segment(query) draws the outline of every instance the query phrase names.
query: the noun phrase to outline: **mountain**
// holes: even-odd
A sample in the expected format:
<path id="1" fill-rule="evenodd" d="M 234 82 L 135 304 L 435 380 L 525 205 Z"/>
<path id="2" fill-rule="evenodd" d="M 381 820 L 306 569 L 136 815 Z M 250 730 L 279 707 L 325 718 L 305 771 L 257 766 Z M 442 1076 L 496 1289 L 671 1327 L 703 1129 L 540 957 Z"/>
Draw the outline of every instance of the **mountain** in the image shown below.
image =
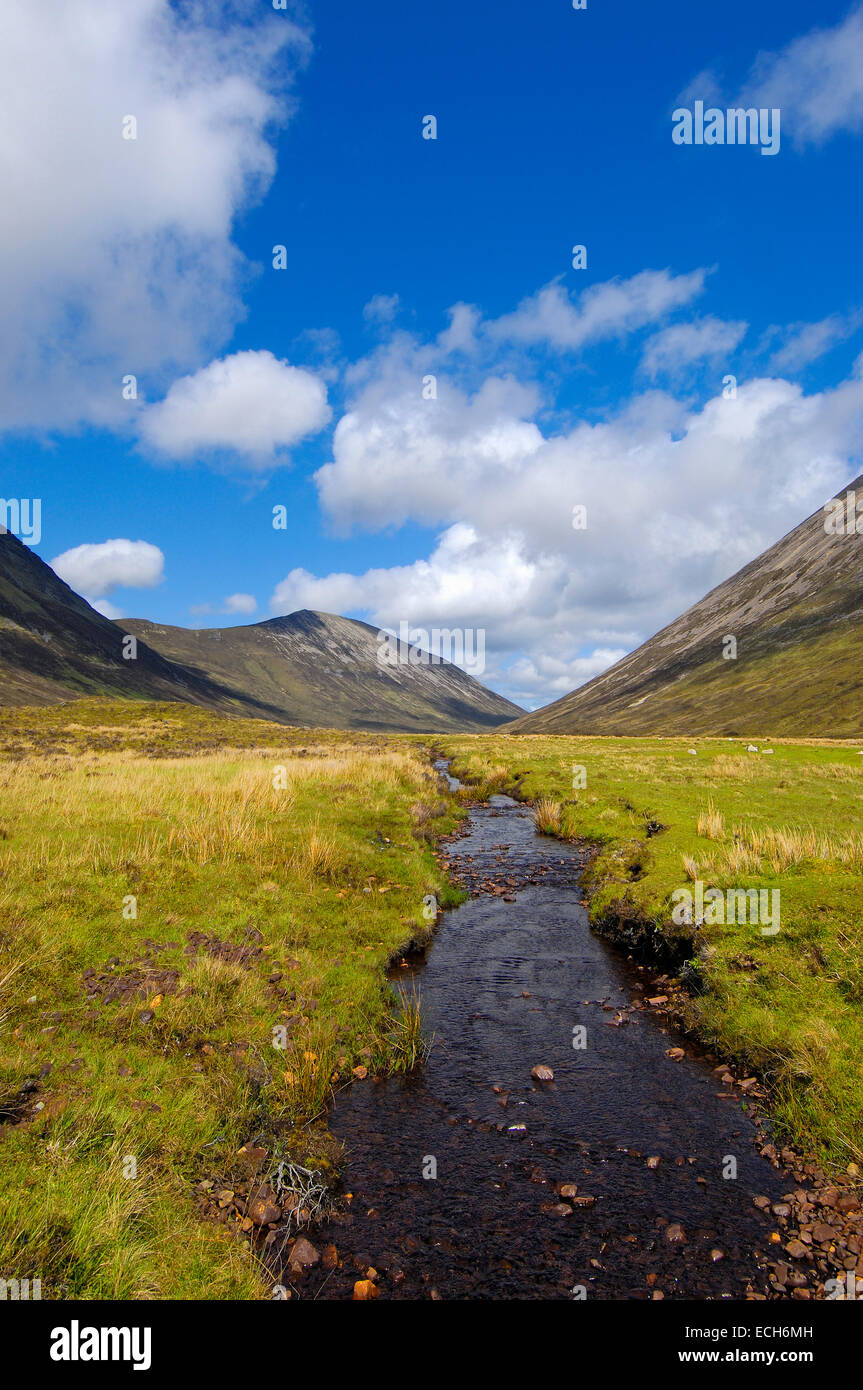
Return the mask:
<path id="1" fill-rule="evenodd" d="M 287 724 L 377 730 L 430 732 L 477 731 L 497 727 L 523 711 L 449 663 L 387 667 L 377 662 L 376 630 L 366 624 L 330 615 L 305 612 L 246 627 L 196 632 L 139 621 L 112 622 L 97 612 L 12 533 L 0 530 L 0 705 L 42 705 L 95 695 L 194 703 L 228 714 L 270 719 Z M 124 637 L 134 635 L 137 645 L 135 660 L 124 659 Z"/>
<path id="2" fill-rule="evenodd" d="M 194 631 L 137 620 L 124 621 L 123 626 L 172 661 L 241 695 L 249 689 L 295 724 L 374 730 L 431 731 L 478 731 L 497 727 L 522 711 L 450 663 L 382 665 L 378 659 L 377 629 L 359 621 L 304 609 L 287 616 L 245 626 Z"/>
<path id="3" fill-rule="evenodd" d="M 686 734 L 853 737 L 863 733 L 863 535 L 826 532 L 826 511 L 821 509 L 609 670 L 568 695 L 508 726 L 507 732 L 532 733 L 662 735 Z M 845 505 L 847 494 L 857 494 L 863 530 L 863 475 L 834 499 Z M 723 658 L 724 638 L 736 637 L 737 659 Z"/>
<path id="4" fill-rule="evenodd" d="M 181 669 L 140 641 L 133 661 L 123 657 L 124 630 L 92 608 L 11 532 L 0 529 L 0 705 L 50 704 L 77 697 L 103 695 L 143 699 L 184 700 L 220 709 L 227 694 L 206 680 Z"/>

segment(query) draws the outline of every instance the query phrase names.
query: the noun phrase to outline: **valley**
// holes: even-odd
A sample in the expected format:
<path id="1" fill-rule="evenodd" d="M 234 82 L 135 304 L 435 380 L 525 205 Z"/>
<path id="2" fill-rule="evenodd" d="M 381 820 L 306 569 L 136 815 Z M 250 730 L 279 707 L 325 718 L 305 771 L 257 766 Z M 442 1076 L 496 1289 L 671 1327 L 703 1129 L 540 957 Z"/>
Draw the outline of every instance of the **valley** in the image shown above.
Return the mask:
<path id="1" fill-rule="evenodd" d="M 292 729 L 175 704 L 95 700 L 0 712 L 0 976 L 4 1039 L 0 1123 L 6 1194 L 0 1218 L 0 1255 L 55 1298 L 823 1298 L 860 1264 L 860 870 L 863 830 L 859 753 L 851 744 L 777 742 L 771 760 L 727 740 L 682 740 L 390 735 Z M 782 888 L 781 931 L 768 937 L 747 919 L 694 928 L 673 920 L 673 893 L 694 884 Z M 431 761 L 445 754 L 454 777 L 443 779 Z"/>
<path id="2" fill-rule="evenodd" d="M 435 652 L 355 619 L 306 609 L 254 624 L 198 630 L 102 615 L 9 532 L 0 535 L 0 1137 L 6 1179 L 0 1219 L 0 1264 L 59 1299 L 826 1299 L 862 1275 L 863 913 L 863 758 L 857 642 L 861 616 L 857 538 L 831 531 L 820 511 L 606 673 L 529 715 Z M 485 636 L 470 648 L 484 669 Z"/>

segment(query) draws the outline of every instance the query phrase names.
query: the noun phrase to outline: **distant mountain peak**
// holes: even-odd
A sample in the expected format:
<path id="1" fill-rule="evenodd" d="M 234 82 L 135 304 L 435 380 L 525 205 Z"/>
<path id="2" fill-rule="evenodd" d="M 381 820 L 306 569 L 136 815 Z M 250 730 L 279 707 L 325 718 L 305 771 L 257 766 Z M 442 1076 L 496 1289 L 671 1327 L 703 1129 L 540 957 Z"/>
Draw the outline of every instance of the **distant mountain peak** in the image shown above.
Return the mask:
<path id="1" fill-rule="evenodd" d="M 303 726 L 422 732 L 477 731 L 498 727 L 522 711 L 456 667 L 445 662 L 389 668 L 379 660 L 377 629 L 361 621 L 306 609 L 250 625 L 192 630 L 141 620 L 110 621 L 67 586 L 39 557 L 11 533 L 0 533 L 0 705 L 49 704 L 84 696 L 107 695 L 139 699 L 182 700 L 229 713 Z M 126 659 L 123 639 L 129 634 L 138 641 L 134 659 Z"/>

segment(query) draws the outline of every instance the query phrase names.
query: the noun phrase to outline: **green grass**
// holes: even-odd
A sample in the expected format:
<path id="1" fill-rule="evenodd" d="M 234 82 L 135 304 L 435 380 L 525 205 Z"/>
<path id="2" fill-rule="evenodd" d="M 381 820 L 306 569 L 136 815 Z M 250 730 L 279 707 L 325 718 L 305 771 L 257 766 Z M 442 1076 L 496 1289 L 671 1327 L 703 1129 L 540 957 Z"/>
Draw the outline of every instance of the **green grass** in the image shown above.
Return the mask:
<path id="1" fill-rule="evenodd" d="M 45 707 L 0 707 L 0 755 L 13 759 L 42 754 L 66 753 L 73 757 L 88 753 L 137 751 L 149 757 L 173 757 L 228 748 L 242 749 L 292 747 L 297 751 L 344 742 L 344 735 L 331 731 L 289 727 L 255 719 L 226 717 L 197 706 L 173 702 L 93 697 Z M 382 740 L 370 739 L 363 747 L 383 746 Z"/>
<path id="2" fill-rule="evenodd" d="M 430 842 L 456 821 L 421 750 L 373 736 L 292 730 L 256 721 L 227 719 L 192 707 L 93 700 L 0 714 L 0 1125 L 4 1199 L 0 1208 L 0 1278 L 42 1278 L 43 1297 L 232 1299 L 264 1296 L 267 1284 L 255 1251 L 237 1229 L 202 1220 L 194 1197 L 202 1181 L 229 1182 L 244 1144 L 261 1135 L 273 1158 L 307 1163 L 331 1182 L 340 1157 L 322 1116 L 334 1088 L 349 1081 L 353 1068 L 401 1070 L 423 1051 L 418 1020 L 395 1003 L 383 972 L 389 957 L 408 940 L 429 933 L 422 900 L 454 901 L 431 855 Z"/>
<path id="3" fill-rule="evenodd" d="M 740 741 L 487 736 L 442 737 L 473 791 L 443 799 L 420 739 L 291 729 L 173 704 L 88 700 L 37 710 L 0 711 L 0 1151 L 5 1181 L 0 1217 L 0 1278 L 41 1278 L 45 1297 L 230 1299 L 264 1297 L 269 1284 L 254 1248 L 238 1228 L 203 1219 L 196 1200 L 203 1182 L 227 1185 L 242 1172 L 242 1145 L 264 1142 L 273 1165 L 293 1160 L 333 1182 L 341 1154 L 325 1128 L 328 1101 L 356 1070 L 409 1070 L 428 1049 L 419 998 L 394 999 L 383 975 L 387 961 L 407 940 L 428 934 L 424 898 L 454 903 L 430 852 L 438 832 L 454 827 L 458 800 L 507 788 L 537 803 L 537 822 L 549 833 L 592 839 L 599 848 L 588 872 L 594 923 L 607 930 L 624 917 L 675 944 L 670 895 L 697 875 L 708 885 L 782 888 L 782 931 L 770 939 L 750 925 L 704 928 L 694 949 L 705 992 L 692 998 L 690 1021 L 723 1055 L 737 1057 L 769 1082 L 776 1121 L 789 1139 L 844 1167 L 863 1150 L 863 897 L 863 764 L 855 745 L 776 742 L 773 756 L 746 752 Z M 586 768 L 587 786 L 573 786 L 573 765 Z"/>
<path id="4" fill-rule="evenodd" d="M 443 738 L 457 775 L 475 782 L 479 794 L 506 788 L 538 803 L 538 822 L 546 832 L 592 840 L 599 848 L 587 874 L 593 925 L 613 933 L 621 921 L 638 924 L 644 937 L 679 950 L 692 931 L 672 923 L 672 893 L 699 877 L 707 886 L 781 889 L 781 931 L 767 938 L 752 924 L 703 926 L 690 953 L 705 992 L 692 998 L 689 1021 L 716 1049 L 758 1071 L 771 1088 L 773 1112 L 781 1134 L 842 1167 L 863 1153 L 863 762 L 856 744 L 775 741 L 773 755 L 745 751 L 749 740 L 510 736 Z M 586 786 L 580 787 L 573 767 L 586 769 Z"/>

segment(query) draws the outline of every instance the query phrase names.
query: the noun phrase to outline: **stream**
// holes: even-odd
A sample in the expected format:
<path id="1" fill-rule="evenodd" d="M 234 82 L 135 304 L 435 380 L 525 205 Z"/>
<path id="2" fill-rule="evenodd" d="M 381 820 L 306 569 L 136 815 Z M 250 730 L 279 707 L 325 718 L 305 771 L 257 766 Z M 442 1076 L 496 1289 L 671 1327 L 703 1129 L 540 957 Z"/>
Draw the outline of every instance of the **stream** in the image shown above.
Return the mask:
<path id="1" fill-rule="evenodd" d="M 371 1265 L 382 1297 L 404 1299 L 626 1299 L 637 1298 L 744 1299 L 748 1289 L 765 1292 L 770 1225 L 752 1204 L 757 1193 L 780 1200 L 782 1179 L 758 1151 L 754 1122 L 714 1075 L 714 1064 L 652 1012 L 632 1007 L 652 978 L 590 930 L 579 879 L 588 851 L 536 834 L 531 811 L 503 795 L 471 809 L 467 831 L 444 844 L 450 871 L 476 895 L 442 916 L 428 952 L 393 967 L 394 988 L 416 988 L 434 1044 L 427 1062 L 410 1076 L 355 1083 L 336 1096 L 329 1127 L 345 1146 L 346 1211 L 319 1230 L 317 1244 L 335 1244 L 341 1267 L 309 1271 L 300 1296 L 346 1299 Z M 553 1082 L 532 1079 L 537 1063 L 553 1069 Z M 575 1206 L 557 1193 L 561 1183 L 576 1187 Z M 687 1052 L 681 1061 L 665 1055 L 675 1045 Z"/>

